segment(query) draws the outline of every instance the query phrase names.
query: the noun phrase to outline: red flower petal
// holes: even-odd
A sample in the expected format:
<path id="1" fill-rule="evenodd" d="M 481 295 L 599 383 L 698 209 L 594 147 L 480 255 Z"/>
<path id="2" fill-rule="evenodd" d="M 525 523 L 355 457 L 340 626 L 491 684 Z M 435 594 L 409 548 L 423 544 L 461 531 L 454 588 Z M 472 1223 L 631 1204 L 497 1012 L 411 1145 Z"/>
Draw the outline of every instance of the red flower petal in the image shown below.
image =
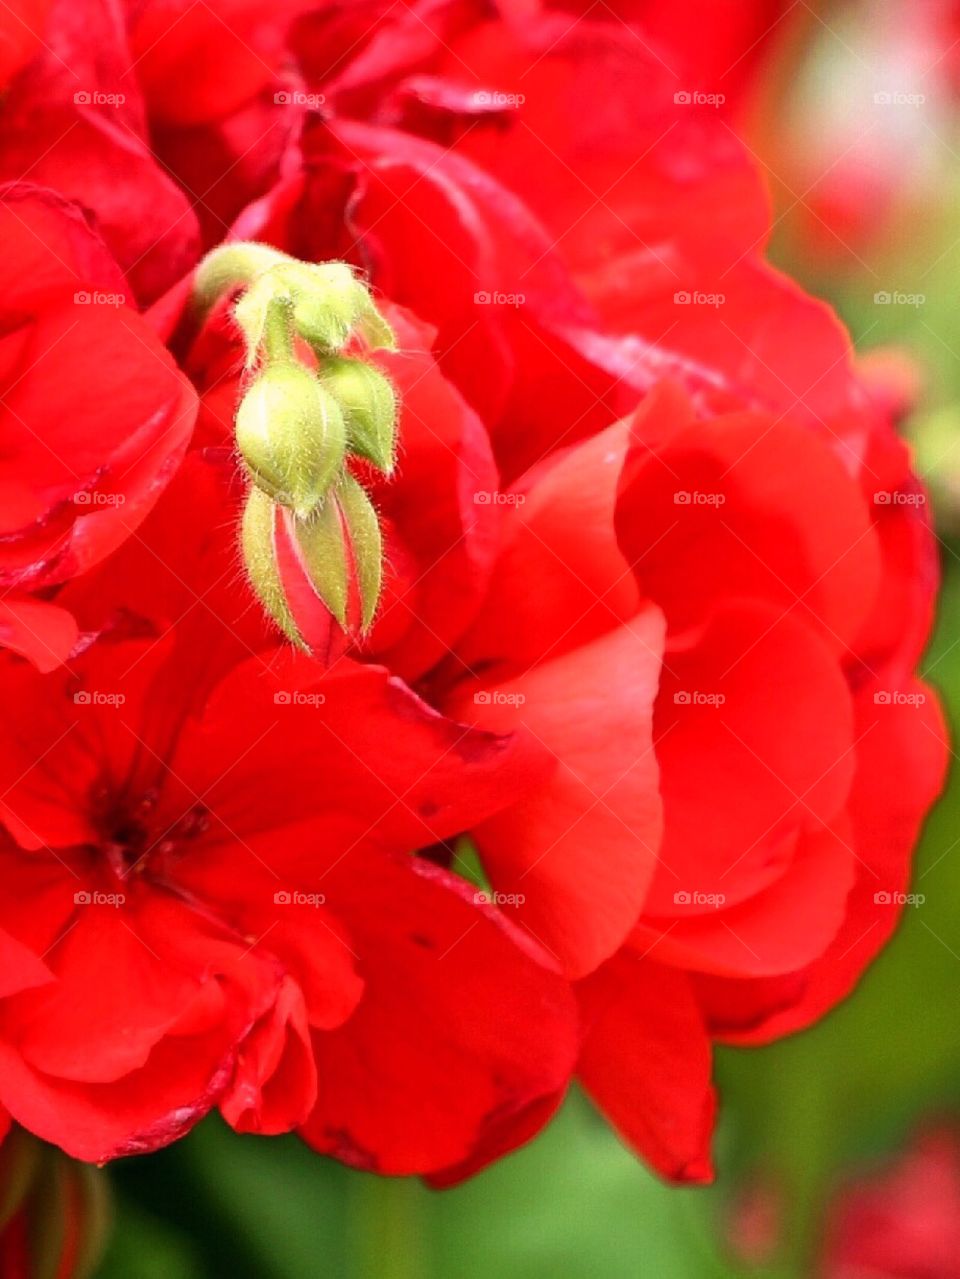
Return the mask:
<path id="1" fill-rule="evenodd" d="M 515 1116 L 518 1141 L 530 1134 L 523 1121 L 531 1103 L 562 1090 L 575 1056 L 575 1010 L 567 985 L 529 953 L 525 954 L 493 909 L 471 905 L 466 887 L 441 871 L 416 862 L 378 862 L 367 876 L 359 876 L 357 862 L 333 872 L 328 881 L 331 906 L 347 921 L 359 950 L 366 992 L 355 1014 L 342 1029 L 313 1037 L 320 1083 L 317 1107 L 301 1132 L 314 1148 L 361 1167 L 392 1175 L 432 1172 L 459 1163 L 490 1138 L 502 1143 L 504 1122 Z"/>
<path id="2" fill-rule="evenodd" d="M 663 607 L 673 627 L 679 628 L 706 617 L 713 606 L 737 598 L 765 599 L 819 626 L 826 642 L 842 651 L 855 640 L 873 603 L 879 580 L 878 552 L 869 513 L 860 491 L 827 442 L 806 429 L 757 415 L 730 415 L 704 422 L 692 422 L 692 411 L 672 387 L 660 388 L 649 396 L 632 423 L 635 444 L 625 466 L 617 518 L 618 536 L 644 590 Z"/>
<path id="3" fill-rule="evenodd" d="M 757 604 L 731 604 L 717 611 L 703 631 L 685 637 L 684 648 L 667 649 L 656 711 L 656 748 L 661 770 L 665 826 L 660 862 L 646 909 L 657 915 L 686 917 L 695 907 L 674 904 L 677 893 L 721 894 L 729 905 L 743 900 L 782 875 L 798 831 L 827 823 L 841 811 L 849 792 L 856 761 L 850 694 L 838 663 L 813 628 L 773 607 Z M 699 913 L 713 913 L 712 904 L 699 909 Z"/>
<path id="4" fill-rule="evenodd" d="M 901 914 L 909 883 L 911 856 L 923 818 L 942 785 L 946 759 L 946 732 L 935 694 L 917 681 L 894 693 L 881 689 L 881 701 L 874 701 L 875 686 L 867 686 L 857 699 L 858 767 L 850 802 L 858 872 L 842 927 L 828 949 L 812 965 L 776 982 L 706 982 L 701 992 L 714 1032 L 734 1042 L 765 1042 L 810 1024 L 850 992 L 865 968 L 891 935 Z"/>
<path id="5" fill-rule="evenodd" d="M 805 832 L 798 841 L 786 870 L 771 884 L 743 901 L 716 906 L 708 913 L 692 914 L 686 918 L 657 919 L 648 914 L 634 931 L 630 945 L 658 961 L 693 970 L 731 976 L 763 976 L 789 973 L 824 954 L 846 921 L 848 896 L 857 876 L 856 856 L 847 824 L 839 823 L 840 829 Z"/>
<path id="6" fill-rule="evenodd" d="M 587 1091 L 621 1135 L 658 1173 L 671 1180 L 702 1183 L 712 1180 L 710 1141 L 716 1104 L 711 1084 L 711 1047 L 690 983 L 686 975 L 623 951 L 577 987 L 584 1009 L 585 1037 L 577 1072 Z"/>
<path id="7" fill-rule="evenodd" d="M 659 775 L 652 739 L 652 711 L 661 661 L 662 619 L 657 609 L 648 608 L 626 625 L 556 660 L 545 662 L 511 681 L 470 686 L 457 692 L 456 713 L 488 728 L 523 730 L 555 758 L 557 766 L 550 779 L 515 805 L 472 827 L 486 868 L 497 891 L 518 895 L 517 918 L 577 976 L 591 971 L 620 945 L 640 910 L 657 861 L 662 827 Z"/>
<path id="8" fill-rule="evenodd" d="M 493 665 L 511 672 L 548 657 L 555 658 L 632 619 L 641 605 L 635 579 L 614 537 L 613 520 L 619 477 L 628 441 L 626 424 L 618 423 L 589 440 L 556 454 L 521 478 L 509 493 L 486 493 L 487 501 L 502 500 L 505 513 L 501 546 L 481 612 L 456 650 L 462 662 L 477 669 Z"/>

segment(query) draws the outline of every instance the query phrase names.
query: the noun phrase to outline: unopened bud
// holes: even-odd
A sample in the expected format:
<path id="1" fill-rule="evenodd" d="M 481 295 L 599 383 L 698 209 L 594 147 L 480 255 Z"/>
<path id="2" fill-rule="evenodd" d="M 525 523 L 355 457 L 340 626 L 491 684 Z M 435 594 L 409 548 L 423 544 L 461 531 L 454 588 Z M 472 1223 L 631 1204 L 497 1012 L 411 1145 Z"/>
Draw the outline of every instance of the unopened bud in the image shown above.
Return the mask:
<path id="1" fill-rule="evenodd" d="M 394 332 L 376 307 L 366 285 L 346 262 L 307 263 L 259 243 L 236 243 L 212 251 L 197 270 L 193 289 L 197 307 L 204 311 L 239 284 L 245 288 L 233 310 L 246 342 L 248 368 L 257 370 L 235 417 L 237 446 L 253 482 L 241 525 L 242 550 L 250 581 L 265 610 L 291 640 L 307 650 L 321 651 L 371 627 L 382 586 L 382 540 L 378 517 L 367 494 L 348 469 L 350 457 L 362 457 L 389 476 L 395 464 L 396 398 L 388 377 L 364 360 L 342 355 L 343 350 L 396 348 Z"/>
<path id="2" fill-rule="evenodd" d="M 347 430 L 337 401 L 310 370 L 297 363 L 278 363 L 266 367 L 245 393 L 237 413 L 236 436 L 239 450 L 257 485 L 277 500 L 304 517 L 319 505 L 344 462 Z"/>
<path id="3" fill-rule="evenodd" d="M 245 291 L 234 311 L 245 336 L 248 350 L 248 367 L 256 363 L 265 332 L 271 304 L 279 301 L 289 305 L 295 331 L 323 356 L 340 351 L 355 334 L 370 349 L 395 348 L 396 340 L 390 325 L 378 311 L 368 289 L 351 266 L 344 262 L 306 263 L 269 246 L 253 242 L 240 242 L 215 248 L 200 264 L 194 278 L 194 301 L 200 311 L 208 310 L 221 296 L 241 285 Z"/>
<path id="4" fill-rule="evenodd" d="M 307 519 L 295 519 L 292 524 L 298 557 L 315 591 L 343 628 L 364 632 L 370 628 L 379 599 L 382 579 L 382 537 L 376 512 L 365 491 L 349 473 L 345 472 L 338 483 L 330 492 L 322 507 Z"/>
<path id="5" fill-rule="evenodd" d="M 346 263 L 333 262 L 317 265 L 301 264 L 284 272 L 284 277 L 291 285 L 294 302 L 294 321 L 297 332 L 321 354 L 340 350 L 346 343 L 357 320 L 361 301 L 366 292 L 365 286 L 357 280 L 351 268 Z"/>
<path id="6" fill-rule="evenodd" d="M 366 286 L 345 262 L 330 262 L 318 264 L 298 264 L 278 268 L 276 275 L 290 291 L 293 302 L 294 325 L 298 334 L 311 344 L 321 357 L 340 351 L 354 332 L 358 333 L 369 348 L 394 347 L 395 341 L 392 330 L 376 309 Z"/>
<path id="7" fill-rule="evenodd" d="M 318 630 L 318 601 L 323 616 L 332 615 L 344 633 L 362 633 L 370 629 L 380 596 L 382 580 L 382 538 L 377 514 L 365 491 L 346 471 L 318 508 L 304 519 L 279 508 L 268 495 L 253 487 L 249 492 L 242 523 L 241 546 L 248 577 L 265 611 L 292 642 L 309 652 Z"/>
<path id="8" fill-rule="evenodd" d="M 376 611 L 382 584 L 382 536 L 376 511 L 365 491 L 349 472 L 345 472 L 330 492 L 321 507 L 306 519 L 292 519 L 290 529 L 296 544 L 297 557 L 314 590 L 342 627 L 363 632 L 369 629 Z"/>
<path id="9" fill-rule="evenodd" d="M 331 357 L 321 368 L 322 383 L 339 403 L 346 423 L 348 447 L 350 451 L 367 459 L 387 475 L 392 472 L 395 459 L 395 432 L 396 402 L 393 388 L 388 378 L 375 367 L 360 360 Z"/>

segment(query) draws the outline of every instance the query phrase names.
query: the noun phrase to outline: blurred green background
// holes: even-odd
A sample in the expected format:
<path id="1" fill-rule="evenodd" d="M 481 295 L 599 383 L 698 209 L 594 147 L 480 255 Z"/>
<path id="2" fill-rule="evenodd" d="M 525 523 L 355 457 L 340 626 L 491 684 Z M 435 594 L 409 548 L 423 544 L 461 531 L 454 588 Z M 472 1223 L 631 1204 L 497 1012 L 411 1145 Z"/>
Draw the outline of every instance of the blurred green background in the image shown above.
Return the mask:
<path id="1" fill-rule="evenodd" d="M 294 1139 L 239 1138 L 213 1119 L 169 1151 L 113 1165 L 107 1172 L 115 1197 L 115 1227 L 97 1279 L 296 1279 L 323 1274 L 350 1279 L 469 1279 L 485 1277 L 536 1279 L 700 1279 L 751 1274 L 780 1279 L 816 1274 L 825 1205 L 843 1180 L 893 1155 L 929 1116 L 960 1114 L 960 852 L 960 774 L 953 768 L 949 789 L 928 823 L 916 865 L 914 890 L 926 899 L 906 912 L 899 932 L 853 996 L 815 1029 L 763 1050 L 718 1052 L 722 1116 L 717 1142 L 718 1186 L 683 1191 L 660 1185 L 617 1141 L 582 1097 L 574 1095 L 552 1127 L 532 1145 L 458 1189 L 436 1194 L 414 1181 L 383 1181 L 315 1157 Z M 924 669 L 942 695 L 955 733 L 960 717 L 960 361 L 954 316 L 960 283 L 960 130 L 953 110 L 916 121 L 940 178 L 921 214 L 906 195 L 868 245 L 831 234 L 828 253 L 810 237 L 809 192 L 797 205 L 797 176 L 768 167 L 779 211 L 773 258 L 842 313 L 861 351 L 892 343 L 914 355 L 925 372 L 926 390 L 907 427 L 934 488 L 945 578 L 938 624 Z M 725 1240 L 751 1186 L 778 1189 L 782 1208 L 775 1252 L 758 1268 L 733 1257 Z M 803 66 L 842 90 L 849 63 L 826 27 L 803 48 Z M 877 305 L 878 289 L 921 294 L 918 305 Z M 798 110 L 783 119 L 801 120 L 805 78 L 796 75 Z"/>

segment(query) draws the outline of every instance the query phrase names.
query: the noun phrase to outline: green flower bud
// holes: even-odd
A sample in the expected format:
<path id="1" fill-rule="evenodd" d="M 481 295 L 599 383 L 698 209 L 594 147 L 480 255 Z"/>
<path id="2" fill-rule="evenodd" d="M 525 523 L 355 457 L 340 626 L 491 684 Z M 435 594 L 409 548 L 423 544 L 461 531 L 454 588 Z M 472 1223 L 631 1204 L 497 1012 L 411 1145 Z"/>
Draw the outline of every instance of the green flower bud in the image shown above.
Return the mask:
<path id="1" fill-rule="evenodd" d="M 353 268 L 344 262 L 304 263 L 265 244 L 241 242 L 214 249 L 200 264 L 194 278 L 194 305 L 202 312 L 210 308 L 223 293 L 244 285 L 245 292 L 234 312 L 246 338 L 248 367 L 256 363 L 267 329 L 271 303 L 286 302 L 291 309 L 294 329 L 322 355 L 341 350 L 356 332 L 370 349 L 396 347 L 393 331 L 375 307 L 367 286 L 358 278 Z"/>
<path id="2" fill-rule="evenodd" d="M 253 482 L 244 511 L 241 533 L 243 555 L 252 586 L 268 614 L 293 643 L 310 651 L 304 637 L 316 631 L 311 603 L 319 600 L 344 630 L 358 629 L 370 629 L 382 588 L 382 541 L 378 518 L 369 497 L 347 469 L 347 453 L 367 460 L 388 475 L 394 467 L 397 405 L 388 377 L 366 362 L 337 354 L 356 339 L 367 349 L 396 347 L 392 329 L 377 309 L 367 287 L 346 262 L 304 263 L 261 243 L 235 243 L 212 251 L 196 270 L 193 299 L 201 312 L 238 285 L 245 288 L 233 311 L 246 340 L 247 367 L 258 371 L 240 403 L 236 419 L 236 443 Z M 320 361 L 319 372 L 299 361 L 297 339 L 312 346 Z M 298 623 L 288 590 L 305 611 Z"/>
<path id="3" fill-rule="evenodd" d="M 378 517 L 365 491 L 349 473 L 345 472 L 320 506 L 305 519 L 284 511 L 278 530 L 278 507 L 268 494 L 253 486 L 248 495 L 241 526 L 241 548 L 248 578 L 264 610 L 293 644 L 310 653 L 280 573 L 278 558 L 278 539 L 295 539 L 295 557 L 287 564 L 297 563 L 313 591 L 343 629 L 368 630 L 375 615 L 382 585 L 382 541 Z M 350 599 L 354 590 L 361 617 L 351 619 Z"/>
<path id="4" fill-rule="evenodd" d="M 236 432 L 237 446 L 257 485 L 278 502 L 291 508 L 299 515 L 306 516 L 319 505 L 344 462 L 347 430 L 338 403 L 312 372 L 297 363 L 277 363 L 266 366 L 244 395 L 237 413 Z"/>
<path id="5" fill-rule="evenodd" d="M 296 264 L 278 272 L 278 278 L 290 289 L 293 300 L 293 318 L 296 331 L 322 355 L 339 350 L 346 344 L 368 298 L 367 290 L 347 264 L 339 261 L 321 264 Z"/>
<path id="6" fill-rule="evenodd" d="M 387 377 L 375 367 L 362 361 L 342 358 L 330 358 L 320 370 L 323 384 L 339 403 L 346 423 L 348 447 L 351 452 L 366 458 L 387 475 L 392 472 L 395 460 L 395 435 L 396 401 L 392 385 Z"/>

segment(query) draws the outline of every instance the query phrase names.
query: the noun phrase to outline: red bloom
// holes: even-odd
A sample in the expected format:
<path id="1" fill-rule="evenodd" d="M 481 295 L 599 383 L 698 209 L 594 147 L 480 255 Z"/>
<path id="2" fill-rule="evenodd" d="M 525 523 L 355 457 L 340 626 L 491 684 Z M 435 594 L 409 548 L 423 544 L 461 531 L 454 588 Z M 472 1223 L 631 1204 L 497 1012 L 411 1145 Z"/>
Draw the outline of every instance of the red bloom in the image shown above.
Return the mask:
<path id="1" fill-rule="evenodd" d="M 615 21 L 546 10 L 491 19 L 485 7 L 445 4 L 400 12 L 376 33 L 354 8 L 326 7 L 296 23 L 290 41 L 307 92 L 325 97 L 282 160 L 272 151 L 205 213 L 206 230 L 236 214 L 230 238 L 266 241 L 307 262 L 341 257 L 370 273 L 399 346 L 372 356 L 400 398 L 397 470 L 349 461 L 378 510 L 386 569 L 380 608 L 364 641 L 339 631 L 321 600 L 281 493 L 267 534 L 266 572 L 316 659 L 278 650 L 236 569 L 233 420 L 246 372 L 226 297 L 199 326 L 184 280 L 150 314 L 202 397 L 193 451 L 134 538 L 126 537 L 181 460 L 193 403 L 170 359 L 134 312 L 83 311 L 91 325 L 141 331 L 140 351 L 93 329 L 64 414 L 49 380 L 33 383 L 74 480 L 25 441 L 11 475 L 26 506 L 12 532 L 13 584 L 57 595 L 21 604 L 58 619 L 64 668 L 41 676 L 9 654 L 0 666 L 13 731 L 0 736 L 0 873 L 14 891 L 1 902 L 0 1101 L 20 1123 L 87 1159 L 162 1145 L 215 1105 L 238 1129 L 298 1130 L 317 1148 L 386 1172 L 426 1171 L 445 1183 L 522 1141 L 549 1117 L 573 1068 L 625 1138 L 670 1178 L 710 1177 L 712 1041 L 758 1042 L 807 1024 L 847 993 L 897 920 L 918 827 L 939 786 L 945 748 L 936 700 L 913 676 L 929 625 L 936 571 L 922 493 L 883 409 L 852 373 L 847 340 L 831 315 L 759 260 L 769 221 L 758 175 L 725 123 L 676 96 L 683 83 Z M 267 108 L 293 6 L 247 29 L 259 7 L 241 4 L 219 91 L 211 12 L 138 5 L 124 34 L 139 52 L 143 96 L 179 176 L 210 168 Z M 94 209 L 121 264 L 137 265 L 136 217 L 109 218 L 108 190 L 65 161 L 43 176 Z M 103 264 L 89 227 L 46 194 L 40 241 Z M 27 279 L 45 353 L 61 332 L 47 314 L 63 280 L 50 263 Z M 137 287 L 153 299 L 194 249 L 176 236 Z M 496 896 L 485 902 L 457 873 L 463 835 L 471 836 Z M 283 358 L 311 388 L 331 354 L 315 334 L 308 363 L 289 332 Z M 62 501 L 78 489 L 129 499 L 78 518 Z M 583 112 L 614 79 L 630 96 L 630 112 Z M 133 209 L 158 189 L 139 121 L 134 148 L 147 167 Z M 43 108 L 36 65 L 21 72 L 19 92 Z M 101 411 L 83 421 L 88 380 Z"/>
<path id="2" fill-rule="evenodd" d="M 340 126 L 311 136 L 336 158 L 334 135 L 361 155 L 349 204 L 360 250 L 386 288 L 440 324 L 441 368 L 482 413 L 508 476 L 524 457 L 544 458 L 504 493 L 476 484 L 498 506 L 499 549 L 472 580 L 489 583 L 452 646 L 454 656 L 428 674 L 423 687 L 453 717 L 531 735 L 555 767 L 544 787 L 496 813 L 473 832 L 495 888 L 581 985 L 588 1027 L 582 1066 L 585 1082 L 626 1135 L 666 1174 L 700 1179 L 709 1173 L 709 1039 L 762 1040 L 806 1024 L 843 997 L 896 923 L 919 821 L 938 790 L 943 767 L 942 728 L 934 698 L 911 679 L 928 628 L 934 576 L 932 542 L 904 450 L 851 374 L 846 339 L 828 314 L 751 257 L 729 267 L 744 250 L 676 231 L 670 254 L 694 293 L 720 298 L 716 305 L 676 305 L 676 279 L 654 276 L 632 294 L 632 337 L 612 341 L 571 320 L 577 348 L 648 395 L 633 421 L 566 449 L 556 447 L 589 432 L 601 399 L 584 419 L 567 401 L 570 372 L 547 395 L 541 371 L 509 366 L 506 403 L 476 371 L 502 367 L 479 352 L 470 295 L 481 283 L 519 281 L 543 248 L 473 257 L 503 216 L 499 202 L 470 203 L 487 178 L 459 160 L 383 132 Z M 343 222 L 311 216 L 323 188 L 310 172 L 287 183 L 237 224 L 241 234 L 267 236 L 290 251 L 318 257 L 344 252 Z M 511 354 L 543 317 L 539 349 L 564 326 L 531 284 L 526 306 L 478 312 L 501 349 Z M 416 241 L 464 237 L 440 291 L 417 269 Z M 434 524 L 424 566 L 459 552 L 489 519 L 481 505 L 480 519 L 445 533 Z M 387 502 L 400 504 L 387 534 L 402 548 L 409 514 L 404 466 Z M 415 175 L 367 210 L 375 183 L 408 161 Z M 389 591 L 370 649 L 398 616 Z M 437 657 L 432 644 L 413 670 L 420 674 Z M 786 347 L 773 336 L 782 330 L 805 336 Z M 417 457 L 421 431 L 401 426 Z M 631 296 L 620 288 L 608 298 L 620 311 Z M 433 492 L 450 491 L 435 470 Z"/>
<path id="3" fill-rule="evenodd" d="M 407 850 L 444 840 L 528 784 L 536 766 L 527 747 L 444 721 L 383 669 L 346 663 L 328 676 L 307 659 L 270 651 L 217 674 L 195 660 L 213 653 L 220 628 L 235 636 L 210 586 L 206 598 L 191 596 L 201 617 L 165 639 L 98 643 L 59 674 L 42 677 L 9 660 L 0 673 L 16 726 L 0 746 L 5 836 L 0 862 L 7 891 L 0 906 L 5 978 L 0 1005 L 0 1099 L 19 1122 L 80 1158 L 98 1160 L 170 1142 L 214 1105 L 239 1129 L 276 1133 L 298 1125 L 317 1148 L 386 1173 L 440 1170 L 503 1140 L 503 1125 L 562 1092 L 575 1052 L 570 993 L 515 930 L 448 872 L 411 858 Z"/>

